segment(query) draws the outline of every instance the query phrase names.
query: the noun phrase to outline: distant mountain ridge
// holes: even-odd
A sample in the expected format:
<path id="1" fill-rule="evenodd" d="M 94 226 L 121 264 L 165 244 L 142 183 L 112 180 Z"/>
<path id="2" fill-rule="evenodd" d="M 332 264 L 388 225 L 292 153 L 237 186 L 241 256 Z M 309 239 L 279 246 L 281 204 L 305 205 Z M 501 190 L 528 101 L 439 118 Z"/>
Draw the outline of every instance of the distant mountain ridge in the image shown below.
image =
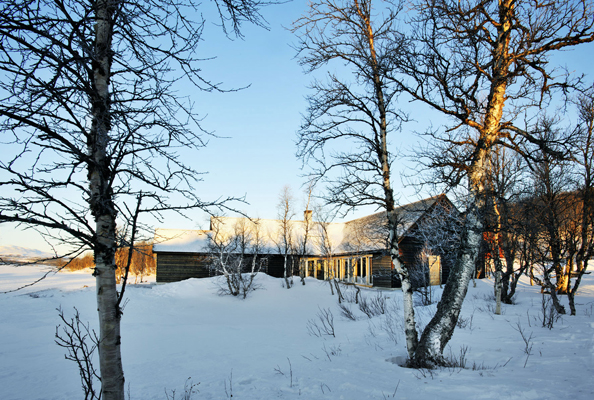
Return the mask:
<path id="1" fill-rule="evenodd" d="M 21 259 L 34 259 L 47 258 L 52 257 L 52 254 L 40 250 L 23 247 L 19 246 L 11 245 L 5 246 L 0 244 L 0 256 Z"/>

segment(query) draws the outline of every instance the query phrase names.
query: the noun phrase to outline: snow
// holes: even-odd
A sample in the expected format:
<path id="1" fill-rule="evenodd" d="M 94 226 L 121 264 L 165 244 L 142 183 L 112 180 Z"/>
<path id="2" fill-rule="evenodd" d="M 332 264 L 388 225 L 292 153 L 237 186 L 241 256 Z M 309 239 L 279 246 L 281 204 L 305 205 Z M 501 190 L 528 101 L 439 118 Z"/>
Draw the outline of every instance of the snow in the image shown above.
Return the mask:
<path id="1" fill-rule="evenodd" d="M 192 230 L 170 229 L 158 228 L 155 230 L 153 251 L 158 252 L 190 252 L 201 253 L 208 252 L 208 245 L 209 241 L 208 236 L 209 231 L 199 230 Z"/>
<path id="2" fill-rule="evenodd" d="M 155 231 L 153 251 L 157 252 L 209 253 L 209 236 L 214 234 L 212 230 L 185 230 L 157 228 Z M 277 244 L 281 235 L 279 220 L 267 219 L 257 219 L 260 231 L 263 251 L 268 254 L 281 254 Z M 337 252 L 345 251 L 345 223 L 329 223 L 327 228 L 328 238 Z M 249 219 L 239 217 L 217 217 L 220 224 L 220 232 L 225 238 L 234 235 L 236 224 Z M 321 239 L 321 229 L 318 223 L 312 223 L 310 227 L 309 236 L 308 251 L 311 255 L 320 253 L 318 245 Z M 289 222 L 292 238 L 300 240 L 305 236 L 305 221 L 291 220 Z"/>
<path id="3" fill-rule="evenodd" d="M 38 250 L 24 247 L 20 246 L 10 245 L 0 245 L 0 257 L 7 257 L 22 260 L 34 259 L 49 258 L 53 256 L 52 254 Z"/>
<path id="4" fill-rule="evenodd" d="M 260 274 L 257 278 L 261 287 L 245 300 L 218 296 L 215 279 L 194 279 L 163 285 L 148 284 L 129 285 L 125 293 L 128 300 L 122 320 L 122 349 L 126 386 L 131 399 L 165 399 L 176 389 L 176 398 L 180 398 L 187 379 L 199 384 L 192 399 L 226 399 L 231 393 L 235 399 L 388 399 L 432 399 L 594 399 L 594 278 L 589 274 L 583 281 L 583 290 L 577 296 L 578 316 L 563 316 L 550 331 L 539 320 L 542 308 L 540 291 L 526 280 L 521 281 L 515 305 L 503 305 L 503 315 L 493 315 L 492 280 L 480 280 L 475 287 L 471 284 L 460 316 L 467 326 L 457 328 L 446 352 L 457 355 L 466 347 L 466 369 L 450 368 L 432 371 L 414 370 L 398 366 L 407 353 L 401 327 L 396 344 L 381 327 L 386 324 L 386 316 L 368 318 L 352 303 L 358 321 L 350 321 L 341 316 L 336 296 L 331 296 L 328 284 L 308 278 L 306 286 L 296 284 L 290 291 L 282 287 L 283 280 Z M 81 273 L 58 273 L 32 287 L 0 296 L 0 399 L 65 399 L 82 398 L 78 372 L 73 362 L 64 359 L 64 350 L 53 342 L 59 320 L 56 308 L 61 307 L 69 317 L 76 306 L 82 318 L 96 328 L 95 286 L 89 270 Z M 41 275 L 44 267 L 20 267 L 0 266 L 0 291 L 10 290 Z M 316 321 L 320 309 L 329 309 L 333 312 L 336 337 L 308 335 L 307 321 Z M 419 325 L 427 324 L 435 307 L 416 306 Z M 401 291 L 383 291 L 391 308 L 402 307 Z M 530 339 L 530 356 L 523 351 L 526 347 L 517 324 Z M 362 289 L 365 296 L 377 295 L 375 289 Z M 396 320 L 401 325 L 402 315 L 398 314 Z"/>
<path id="5" fill-rule="evenodd" d="M 153 251 L 157 252 L 209 253 L 209 236 L 213 235 L 213 231 L 209 230 L 185 230 L 157 228 L 155 231 Z M 266 219 L 257 219 L 260 231 L 263 251 L 268 254 L 279 254 L 279 250 L 277 244 L 280 234 L 280 224 L 279 220 Z M 250 219 L 238 217 L 218 217 L 220 233 L 223 237 L 230 237 L 234 235 L 236 224 Z M 334 244 L 342 242 L 344 223 L 332 223 L 329 228 L 329 235 Z M 292 220 L 289 222 L 292 235 L 296 238 L 303 238 L 305 230 L 305 225 L 304 221 Z M 310 243 L 319 240 L 318 225 L 313 223 L 310 233 Z M 318 252 L 313 244 L 309 243 L 308 247 L 310 254 L 314 254 Z"/>

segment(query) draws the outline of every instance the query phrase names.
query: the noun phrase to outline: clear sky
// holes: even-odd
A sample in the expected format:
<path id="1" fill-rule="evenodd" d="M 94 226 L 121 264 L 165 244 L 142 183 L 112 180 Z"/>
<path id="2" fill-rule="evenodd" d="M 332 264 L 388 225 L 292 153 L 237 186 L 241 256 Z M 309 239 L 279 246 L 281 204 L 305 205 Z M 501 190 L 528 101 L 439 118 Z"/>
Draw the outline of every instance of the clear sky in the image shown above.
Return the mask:
<path id="1" fill-rule="evenodd" d="M 295 50 L 290 47 L 295 38 L 287 28 L 306 11 L 308 1 L 294 0 L 288 3 L 266 7 L 262 13 L 269 23 L 269 30 L 247 25 L 242 28 L 246 39 L 229 40 L 225 37 L 212 13 L 205 11 L 204 16 L 211 19 L 206 25 L 199 56 L 204 58 L 217 57 L 201 65 L 205 78 L 217 82 L 230 89 L 250 85 L 246 90 L 229 93 L 206 93 L 197 91 L 190 94 L 205 119 L 203 126 L 224 138 L 212 138 L 206 148 L 195 154 L 186 154 L 186 161 L 199 171 L 208 172 L 196 189 L 204 200 L 212 200 L 221 197 L 246 195 L 247 204 L 236 204 L 237 208 L 254 217 L 275 219 L 278 197 L 284 185 L 289 185 L 297 199 L 297 218 L 302 218 L 303 196 L 301 162 L 295 158 L 295 139 L 306 104 L 307 86 L 311 78 L 303 73 L 295 58 Z M 0 245 L 14 245 L 43 249 L 47 248 L 34 231 L 22 232 L 9 225 L 0 226 Z M 428 110 L 411 105 L 412 117 L 417 121 L 405 127 L 405 132 L 392 140 L 394 146 L 400 146 L 405 152 L 418 140 L 412 133 L 431 120 L 435 121 Z M 563 61 L 582 68 L 587 73 L 594 60 L 594 45 L 585 45 L 577 51 L 563 53 Z M 206 214 L 196 212 L 190 220 L 171 215 L 159 227 L 191 229 L 208 227 Z M 411 188 L 403 188 L 399 178 L 394 176 L 395 190 L 403 195 L 402 202 L 417 200 Z M 411 165 L 409 160 L 396 161 L 396 174 Z M 345 219 L 350 219 L 373 210 L 364 210 Z"/>

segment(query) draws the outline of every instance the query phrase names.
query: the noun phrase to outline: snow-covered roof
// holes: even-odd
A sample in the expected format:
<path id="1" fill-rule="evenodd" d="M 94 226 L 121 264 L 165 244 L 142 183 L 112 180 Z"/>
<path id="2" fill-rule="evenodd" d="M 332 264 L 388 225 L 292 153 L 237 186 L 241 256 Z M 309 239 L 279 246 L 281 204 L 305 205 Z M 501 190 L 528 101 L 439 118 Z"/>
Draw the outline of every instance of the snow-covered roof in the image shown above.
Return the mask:
<path id="1" fill-rule="evenodd" d="M 342 252 L 380 251 L 387 248 L 388 229 L 387 222 L 386 211 L 383 211 L 350 221 L 345 223 L 340 248 Z M 406 235 L 416 222 L 440 199 L 441 195 L 400 206 L 395 209 L 398 216 L 397 234 L 401 237 Z"/>
<path id="2" fill-rule="evenodd" d="M 177 252 L 200 253 L 208 252 L 208 231 L 200 230 L 191 230 L 171 229 L 157 228 L 155 232 L 153 248 L 153 252 Z"/>
<path id="3" fill-rule="evenodd" d="M 196 230 L 156 229 L 153 252 L 174 252 L 209 253 L 209 237 L 232 237 L 243 223 L 244 229 L 258 229 L 261 240 L 261 252 L 271 254 L 282 254 L 282 233 L 280 220 L 270 219 L 250 219 L 243 217 L 212 217 L 210 230 Z M 307 255 L 321 255 L 323 251 L 324 236 L 328 238 L 325 242 L 333 254 L 385 250 L 387 241 L 387 221 L 385 211 L 346 222 L 336 223 L 323 223 L 310 221 L 307 248 Z M 405 205 L 396 209 L 399 218 L 398 227 L 398 235 L 402 236 L 417 222 L 419 218 L 433 206 L 440 196 L 430 198 Z M 289 220 L 288 224 L 293 243 L 298 244 L 303 240 L 307 226 L 306 221 L 296 220 Z"/>

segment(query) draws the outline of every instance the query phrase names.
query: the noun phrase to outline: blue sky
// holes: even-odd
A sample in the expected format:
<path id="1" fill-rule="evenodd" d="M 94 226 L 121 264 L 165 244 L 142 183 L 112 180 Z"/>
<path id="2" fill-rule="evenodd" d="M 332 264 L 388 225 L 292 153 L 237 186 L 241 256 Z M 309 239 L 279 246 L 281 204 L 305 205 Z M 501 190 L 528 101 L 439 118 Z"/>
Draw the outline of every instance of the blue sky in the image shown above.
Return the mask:
<path id="1" fill-rule="evenodd" d="M 222 83 L 222 88 L 229 89 L 251 86 L 238 92 L 222 93 L 193 91 L 179 95 L 190 95 L 204 119 L 203 127 L 221 138 L 211 138 L 207 147 L 194 154 L 184 153 L 185 161 L 199 171 L 208 172 L 195 188 L 205 201 L 228 196 L 245 197 L 248 203 L 236 203 L 236 208 L 249 214 L 263 218 L 275 218 L 278 196 L 285 185 L 289 185 L 298 198 L 301 192 L 302 178 L 301 163 L 296 159 L 294 142 L 301 118 L 300 112 L 305 110 L 306 86 L 310 78 L 304 74 L 294 58 L 295 52 L 290 46 L 294 36 L 286 28 L 306 10 L 306 1 L 301 0 L 264 8 L 262 13 L 269 24 L 269 30 L 247 24 L 243 26 L 244 39 L 227 39 L 221 29 L 209 2 L 204 3 L 203 14 L 207 21 L 197 57 L 214 59 L 203 62 L 200 66 L 206 79 Z M 11 225 L 0 225 L 0 245 L 13 245 L 45 249 L 49 248 L 33 230 L 22 231 Z M 207 226 L 207 214 L 196 212 L 188 220 L 172 214 L 167 216 L 161 227 L 194 229 Z"/>
<path id="2" fill-rule="evenodd" d="M 295 37 L 287 28 L 306 11 L 308 2 L 304 0 L 296 0 L 291 2 L 265 8 L 262 13 L 271 26 L 269 31 L 253 26 L 245 26 L 245 40 L 224 41 L 217 26 L 208 26 L 205 35 L 205 56 L 217 55 L 216 59 L 204 64 L 204 72 L 215 76 L 229 87 L 238 87 L 251 84 L 250 88 L 234 93 L 198 93 L 196 99 L 199 104 L 204 100 L 203 106 L 207 117 L 204 126 L 229 139 L 212 139 L 208 146 L 198 157 L 208 171 L 203 186 L 210 194 L 233 195 L 246 195 L 247 204 L 237 206 L 251 216 L 263 218 L 276 218 L 278 197 L 284 185 L 290 185 L 295 196 L 299 219 L 305 201 L 302 175 L 308 170 L 301 170 L 301 162 L 295 158 L 296 151 L 295 140 L 301 121 L 301 114 L 306 110 L 307 86 L 313 77 L 304 74 L 295 57 L 296 51 L 289 45 L 295 42 Z M 410 130 L 400 138 L 397 145 L 407 147 L 417 140 Z M 167 227 L 187 226 L 200 221 L 177 221 L 166 222 Z M 216 40 L 209 40 L 211 34 Z M 412 189 L 406 192 L 412 195 Z"/>
<path id="3" fill-rule="evenodd" d="M 247 204 L 237 204 L 236 207 L 251 216 L 262 218 L 276 218 L 278 197 L 284 185 L 290 185 L 296 198 L 297 218 L 301 218 L 303 206 L 303 182 L 301 164 L 295 157 L 295 139 L 306 104 L 305 98 L 311 77 L 304 74 L 295 57 L 295 51 L 290 46 L 295 37 L 287 28 L 306 11 L 308 1 L 295 0 L 289 3 L 266 7 L 262 13 L 269 23 L 269 30 L 247 25 L 243 27 L 244 39 L 228 40 L 216 24 L 213 14 L 205 9 L 204 16 L 208 18 L 198 56 L 204 58 L 217 57 L 201 65 L 205 78 L 222 84 L 229 89 L 252 85 L 243 91 L 228 93 L 207 93 L 196 91 L 190 93 L 199 111 L 205 118 L 203 126 L 222 138 L 212 138 L 206 148 L 194 154 L 184 154 L 189 164 L 199 171 L 208 172 L 196 189 L 205 201 L 228 196 L 246 196 Z M 392 139 L 393 145 L 402 148 L 404 152 L 418 142 L 413 132 L 418 131 L 429 121 L 440 121 L 435 115 L 413 103 L 407 106 L 416 122 L 406 126 L 403 133 Z M 44 249 L 48 248 L 33 231 L 23 232 L 11 226 L 0 226 L 0 245 L 15 245 Z M 590 44 L 573 51 L 563 53 L 561 60 L 587 73 L 594 58 L 594 46 Z M 188 219 L 171 215 L 158 227 L 192 229 L 207 227 L 207 215 L 197 212 Z M 404 158 L 395 163 L 394 185 L 396 191 L 403 194 L 402 202 L 417 200 L 411 188 L 403 188 L 398 174 L 413 164 Z M 349 219 L 374 211 L 367 209 L 345 218 Z"/>

